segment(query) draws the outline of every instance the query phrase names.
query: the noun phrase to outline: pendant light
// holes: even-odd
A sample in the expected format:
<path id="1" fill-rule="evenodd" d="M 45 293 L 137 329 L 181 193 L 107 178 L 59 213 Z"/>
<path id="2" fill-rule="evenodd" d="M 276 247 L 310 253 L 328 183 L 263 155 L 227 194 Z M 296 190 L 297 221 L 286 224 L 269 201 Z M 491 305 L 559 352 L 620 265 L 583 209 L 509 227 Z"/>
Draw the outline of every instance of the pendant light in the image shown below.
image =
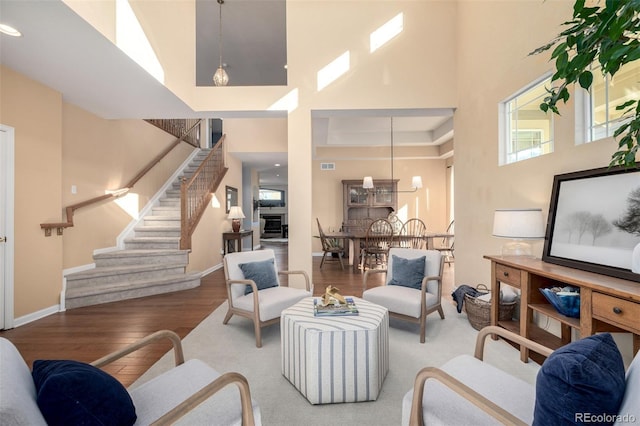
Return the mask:
<path id="1" fill-rule="evenodd" d="M 394 179 L 394 146 L 393 123 L 393 117 L 390 117 L 390 140 L 391 176 L 392 183 Z M 413 176 L 412 179 L 411 190 L 397 190 L 392 192 L 415 192 L 423 186 L 421 176 Z M 373 178 L 370 176 L 365 176 L 363 180 L 363 188 L 370 190 L 374 190 Z"/>
<path id="2" fill-rule="evenodd" d="M 224 0 L 217 0 L 219 7 L 219 66 L 215 73 L 213 77 L 213 81 L 216 86 L 225 86 L 228 84 L 229 80 L 228 74 L 226 72 L 223 67 L 222 56 L 222 5 L 224 2 Z"/>

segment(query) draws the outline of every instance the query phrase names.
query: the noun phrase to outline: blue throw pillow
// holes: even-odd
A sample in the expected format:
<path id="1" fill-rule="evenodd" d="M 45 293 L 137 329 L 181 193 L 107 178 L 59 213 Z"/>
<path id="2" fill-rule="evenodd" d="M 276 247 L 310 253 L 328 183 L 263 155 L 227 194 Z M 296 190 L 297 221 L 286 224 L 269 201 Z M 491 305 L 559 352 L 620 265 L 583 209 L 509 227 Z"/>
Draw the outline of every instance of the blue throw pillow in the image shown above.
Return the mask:
<path id="1" fill-rule="evenodd" d="M 238 265 L 243 273 L 245 279 L 249 279 L 254 281 L 259 291 L 260 290 L 278 286 L 277 275 L 276 273 L 273 259 L 268 259 L 263 261 L 259 261 L 241 264 Z M 245 289 L 245 295 L 252 293 L 254 289 L 248 284 Z"/>
<path id="2" fill-rule="evenodd" d="M 421 289 L 422 281 L 424 277 L 426 257 L 424 256 L 413 259 L 402 258 L 392 254 L 392 278 L 388 284 L 404 286 L 416 289 Z"/>
<path id="3" fill-rule="evenodd" d="M 129 394 L 122 384 L 114 378 L 100 369 L 82 362 L 63 360 L 35 360 L 33 365 L 32 375 L 36 390 L 38 406 L 48 425 L 98 425 L 105 426 L 109 425 L 118 426 L 134 424 L 137 418 L 134 405 Z"/>
<path id="4" fill-rule="evenodd" d="M 609 332 L 592 336 L 570 343 L 553 352 L 543 364 L 537 375 L 536 390 L 536 399 L 534 413 L 534 426 L 561 424 L 572 425 L 591 423 L 602 425 L 614 423 L 623 398 L 626 386 L 624 364 L 620 353 Z"/>

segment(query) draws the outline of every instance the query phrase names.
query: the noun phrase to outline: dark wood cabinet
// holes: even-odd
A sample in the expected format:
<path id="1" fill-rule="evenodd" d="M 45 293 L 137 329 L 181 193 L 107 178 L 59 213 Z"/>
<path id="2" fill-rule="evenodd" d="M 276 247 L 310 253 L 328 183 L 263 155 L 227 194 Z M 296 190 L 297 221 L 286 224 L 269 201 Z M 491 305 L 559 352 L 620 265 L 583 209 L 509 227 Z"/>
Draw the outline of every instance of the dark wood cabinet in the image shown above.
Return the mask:
<path id="1" fill-rule="evenodd" d="M 362 187 L 362 180 L 343 180 L 343 228 L 346 232 L 355 227 L 361 227 L 363 222 L 369 219 L 387 218 L 389 213 L 397 211 L 397 184 L 398 180 L 374 180 L 374 189 L 366 189 Z"/>

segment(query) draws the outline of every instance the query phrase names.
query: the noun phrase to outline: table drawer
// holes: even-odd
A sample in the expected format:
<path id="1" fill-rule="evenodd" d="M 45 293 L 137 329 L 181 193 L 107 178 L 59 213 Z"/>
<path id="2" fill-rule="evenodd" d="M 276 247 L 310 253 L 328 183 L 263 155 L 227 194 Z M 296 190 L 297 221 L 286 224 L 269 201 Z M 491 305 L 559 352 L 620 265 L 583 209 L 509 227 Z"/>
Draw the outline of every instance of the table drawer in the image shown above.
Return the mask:
<path id="1" fill-rule="evenodd" d="M 519 269 L 510 267 L 500 264 L 496 264 L 495 268 L 496 278 L 499 281 L 520 288 L 521 283 L 520 278 L 521 271 Z"/>
<path id="2" fill-rule="evenodd" d="M 640 316 L 640 304 L 611 296 L 593 292 L 592 297 L 592 312 L 593 316 L 610 322 L 628 329 L 638 331 L 639 327 L 638 319 Z"/>

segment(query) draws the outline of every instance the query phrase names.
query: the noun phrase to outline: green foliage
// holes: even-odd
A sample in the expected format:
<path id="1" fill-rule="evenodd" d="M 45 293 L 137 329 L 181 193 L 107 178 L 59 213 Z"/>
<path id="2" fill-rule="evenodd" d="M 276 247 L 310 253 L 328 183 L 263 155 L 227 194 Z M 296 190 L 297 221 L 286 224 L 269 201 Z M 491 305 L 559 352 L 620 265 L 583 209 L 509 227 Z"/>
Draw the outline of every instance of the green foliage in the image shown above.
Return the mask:
<path id="1" fill-rule="evenodd" d="M 612 76 L 625 64 L 640 59 L 640 0 L 606 0 L 603 6 L 589 7 L 585 5 L 585 0 L 576 0 L 574 5 L 573 19 L 562 24 L 566 27 L 554 40 L 530 53 L 530 55 L 540 54 L 554 48 L 551 54 L 551 60 L 555 62 L 555 72 L 551 80 L 553 86 L 547 89 L 548 94 L 539 108 L 544 112 L 551 111 L 556 114 L 560 114 L 557 105 L 561 101 L 565 104 L 570 97 L 568 87 L 576 82 L 587 91 L 593 82 L 593 75 L 590 69 L 591 64 L 596 60 L 600 65 L 603 73 Z M 617 107 L 621 112 L 625 120 L 623 125 L 615 132 L 614 136 L 618 142 L 618 150 L 612 155 L 611 166 L 622 165 L 629 167 L 635 166 L 640 134 L 640 100 L 635 99 Z"/>

